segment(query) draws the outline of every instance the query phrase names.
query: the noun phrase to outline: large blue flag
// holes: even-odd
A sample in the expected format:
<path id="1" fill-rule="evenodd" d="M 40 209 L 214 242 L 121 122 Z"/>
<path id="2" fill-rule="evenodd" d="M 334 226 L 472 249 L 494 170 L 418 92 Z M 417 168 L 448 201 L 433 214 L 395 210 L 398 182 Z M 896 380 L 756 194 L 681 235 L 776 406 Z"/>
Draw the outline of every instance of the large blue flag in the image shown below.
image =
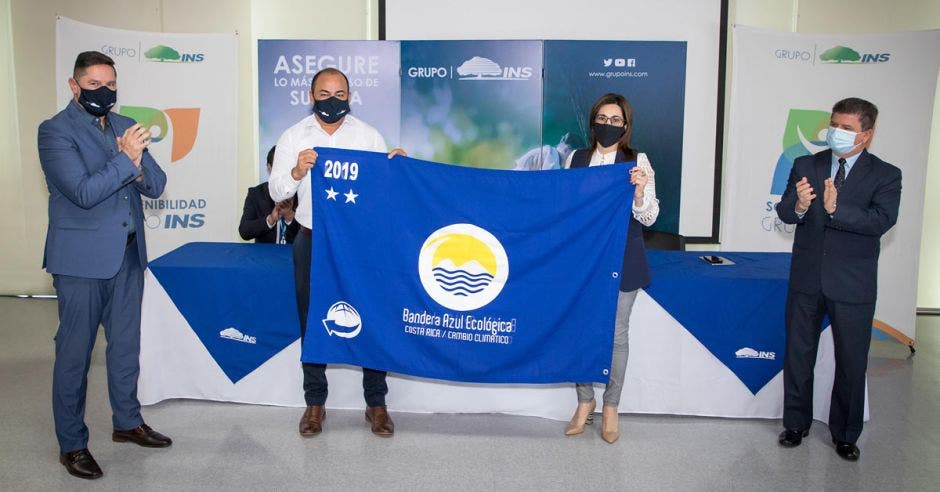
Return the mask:
<path id="1" fill-rule="evenodd" d="M 459 381 L 501 383 L 607 382 L 610 366 L 617 294 L 633 193 L 626 165 L 539 172 L 520 172 L 467 168 L 378 153 L 321 148 L 312 175 L 313 235 L 310 308 L 301 357 L 304 362 L 342 363 L 424 377 Z"/>

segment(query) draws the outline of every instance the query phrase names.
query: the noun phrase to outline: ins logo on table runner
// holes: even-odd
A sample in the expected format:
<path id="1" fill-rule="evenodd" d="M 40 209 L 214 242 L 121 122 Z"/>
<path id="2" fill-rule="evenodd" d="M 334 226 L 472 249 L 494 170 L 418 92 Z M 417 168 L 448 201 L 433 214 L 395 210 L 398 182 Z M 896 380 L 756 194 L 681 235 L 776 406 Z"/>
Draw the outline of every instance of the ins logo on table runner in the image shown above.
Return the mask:
<path id="1" fill-rule="evenodd" d="M 330 336 L 334 335 L 343 338 L 354 338 L 359 334 L 362 328 L 362 322 L 361 317 L 357 310 L 350 304 L 344 301 L 334 303 L 328 310 L 326 317 L 322 322 L 327 332 Z"/>
<path id="2" fill-rule="evenodd" d="M 245 343 L 254 344 L 257 342 L 256 337 L 244 334 L 240 331 L 234 327 L 228 327 L 219 333 L 220 338 L 228 339 Z"/>
<path id="3" fill-rule="evenodd" d="M 475 225 L 463 223 L 450 225 L 439 229 L 430 234 L 421 248 L 418 260 L 418 271 L 421 282 L 428 295 L 442 306 L 458 311 L 474 310 L 487 305 L 499 295 L 505 285 L 509 271 L 508 258 L 502 245 L 491 233 Z"/>
<path id="4" fill-rule="evenodd" d="M 775 352 L 759 351 L 749 347 L 743 347 L 735 352 L 736 358 L 753 358 L 760 359 L 775 360 L 776 356 Z"/>

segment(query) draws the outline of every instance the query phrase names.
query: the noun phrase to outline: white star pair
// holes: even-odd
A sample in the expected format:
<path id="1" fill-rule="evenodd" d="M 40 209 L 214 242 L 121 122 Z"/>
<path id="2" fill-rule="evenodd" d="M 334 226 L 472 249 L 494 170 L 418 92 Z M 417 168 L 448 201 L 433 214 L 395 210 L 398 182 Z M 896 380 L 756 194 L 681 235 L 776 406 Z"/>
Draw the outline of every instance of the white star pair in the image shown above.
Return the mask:
<path id="1" fill-rule="evenodd" d="M 348 192 L 343 194 L 346 199 L 344 203 L 356 203 L 356 199 L 359 195 L 355 193 L 351 188 Z M 336 201 L 339 193 L 331 186 L 329 189 L 325 190 L 327 194 L 327 199 Z"/>

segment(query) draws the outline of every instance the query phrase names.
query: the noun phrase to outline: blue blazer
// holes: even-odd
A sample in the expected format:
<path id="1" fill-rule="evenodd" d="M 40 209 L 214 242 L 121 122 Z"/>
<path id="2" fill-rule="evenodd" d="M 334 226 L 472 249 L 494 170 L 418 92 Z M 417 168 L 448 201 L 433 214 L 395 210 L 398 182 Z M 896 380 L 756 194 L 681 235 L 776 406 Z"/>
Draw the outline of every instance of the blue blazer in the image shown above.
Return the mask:
<path id="1" fill-rule="evenodd" d="M 865 151 L 861 153 L 838 193 L 836 210 L 831 219 L 824 209 L 823 200 L 824 181 L 831 175 L 832 154 L 829 149 L 810 156 L 800 157 L 794 162 L 784 194 L 776 207 L 777 214 L 783 222 L 796 225 L 790 276 L 790 288 L 799 292 L 814 294 L 821 292 L 830 299 L 850 303 L 874 303 L 876 299 L 878 259 L 880 252 L 880 238 L 897 222 L 901 192 L 901 170 Z M 801 220 L 794 211 L 797 199 L 795 184 L 805 176 L 817 195 Z"/>
<path id="2" fill-rule="evenodd" d="M 39 157 L 49 192 L 49 217 L 43 264 L 48 273 L 89 278 L 106 279 L 114 276 L 122 264 L 131 220 L 137 234 L 136 243 L 142 268 L 146 268 L 146 253 L 145 228 L 141 197 L 158 198 L 163 192 L 167 176 L 148 152 L 144 151 L 141 161 L 144 179 L 139 183 L 135 180 L 141 172 L 123 152 L 118 152 L 105 140 L 115 138 L 109 130 L 104 135 L 98 127 L 98 120 L 72 100 L 66 108 L 39 126 L 38 135 Z M 136 121 L 112 112 L 107 115 L 115 135 L 120 136 Z"/>

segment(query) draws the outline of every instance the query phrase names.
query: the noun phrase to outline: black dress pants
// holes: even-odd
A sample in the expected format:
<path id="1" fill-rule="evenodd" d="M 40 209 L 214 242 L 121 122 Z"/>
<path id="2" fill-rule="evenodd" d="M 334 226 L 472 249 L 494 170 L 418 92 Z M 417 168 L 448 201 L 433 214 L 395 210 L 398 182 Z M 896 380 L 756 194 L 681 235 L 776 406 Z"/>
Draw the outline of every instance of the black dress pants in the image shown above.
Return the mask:
<path id="1" fill-rule="evenodd" d="M 809 430 L 813 419 L 813 390 L 814 370 L 822 321 L 827 313 L 831 321 L 835 361 L 835 373 L 830 406 L 829 427 L 833 440 L 855 443 L 862 431 L 864 414 L 867 363 L 875 303 L 855 304 L 832 300 L 821 293 L 811 294 L 790 290 L 788 294 L 786 309 L 786 348 L 784 368 L 784 411 L 783 424 L 786 429 L 796 431 Z"/>
<path id="2" fill-rule="evenodd" d="M 311 237 L 308 230 L 302 227 L 295 238 L 293 244 L 293 257 L 295 280 L 296 299 L 300 324 L 301 340 L 305 337 L 310 294 Z M 303 373 L 303 385 L 306 405 L 325 405 L 328 393 L 328 383 L 325 372 L 327 364 L 302 363 Z M 363 382 L 364 398 L 367 406 L 385 406 L 385 396 L 388 391 L 385 371 L 363 368 Z"/>

